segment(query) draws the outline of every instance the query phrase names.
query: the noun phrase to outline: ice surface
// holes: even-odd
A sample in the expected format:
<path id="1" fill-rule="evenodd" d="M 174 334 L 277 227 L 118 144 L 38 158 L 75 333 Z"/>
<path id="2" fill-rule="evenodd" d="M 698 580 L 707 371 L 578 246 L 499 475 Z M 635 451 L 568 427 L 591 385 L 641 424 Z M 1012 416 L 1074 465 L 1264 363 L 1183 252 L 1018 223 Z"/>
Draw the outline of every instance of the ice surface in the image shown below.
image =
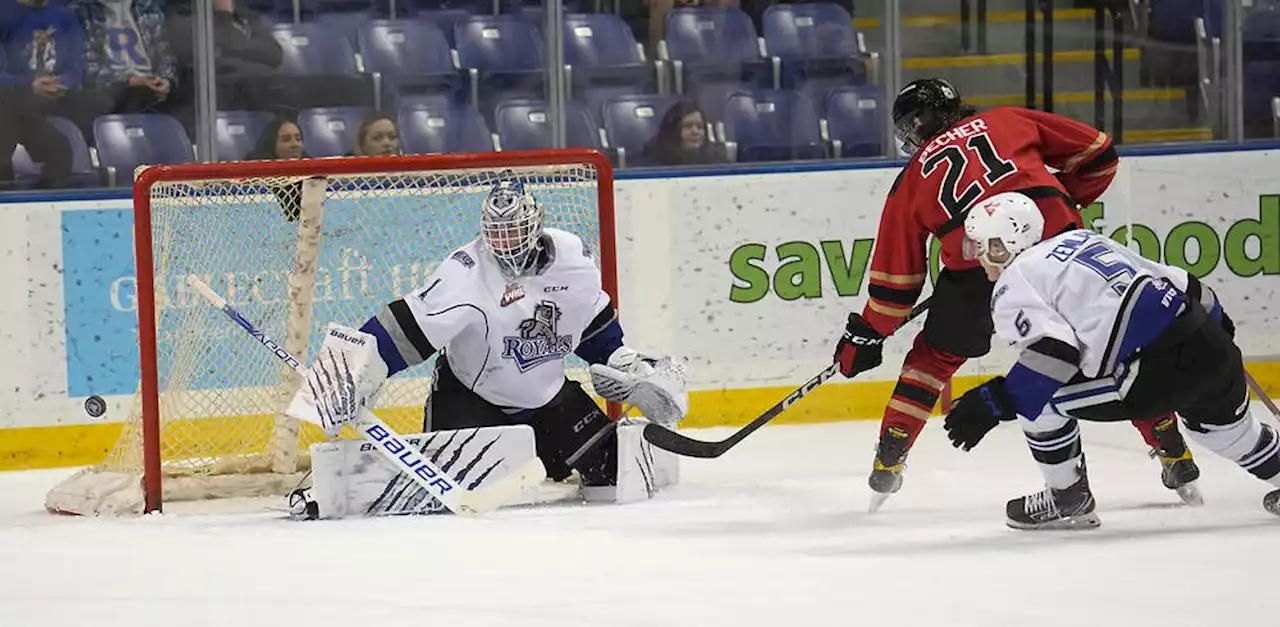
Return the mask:
<path id="1" fill-rule="evenodd" d="M 0 627 L 373 626 L 684 627 L 770 625 L 982 626 L 1280 625 L 1273 599 L 1280 521 L 1259 507 L 1267 486 L 1232 464 L 1199 450 L 1206 507 L 1188 509 L 1158 483 L 1159 464 L 1147 457 L 1139 433 L 1125 424 L 1084 426 L 1085 445 L 1103 527 L 1089 532 L 1019 532 L 1003 527 L 1004 501 L 1040 488 L 1040 479 L 1017 427 L 1003 426 L 969 455 L 949 448 L 939 423 L 931 423 L 912 454 L 904 487 L 877 515 L 867 515 L 867 479 L 877 424 L 861 422 L 764 429 L 718 460 L 686 460 L 683 485 L 647 503 L 624 506 L 560 506 L 500 511 L 485 520 L 427 517 L 299 523 L 281 519 L 279 513 L 180 515 L 128 520 L 60 518 L 41 511 L 43 493 L 68 471 L 0 473 Z M 709 430 L 697 437 L 723 437 L 727 430 Z"/>

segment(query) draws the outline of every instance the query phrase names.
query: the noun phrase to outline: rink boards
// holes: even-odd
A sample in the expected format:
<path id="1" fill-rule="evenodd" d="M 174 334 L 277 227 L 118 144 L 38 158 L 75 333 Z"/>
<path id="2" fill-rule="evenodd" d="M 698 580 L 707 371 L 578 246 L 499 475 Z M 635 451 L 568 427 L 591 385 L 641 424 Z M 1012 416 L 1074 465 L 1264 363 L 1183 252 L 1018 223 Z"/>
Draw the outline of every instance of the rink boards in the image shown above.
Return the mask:
<path id="1" fill-rule="evenodd" d="M 689 426 L 730 425 L 748 420 L 829 362 L 831 345 L 849 311 L 861 309 L 880 208 L 898 168 L 791 169 L 678 177 L 621 177 L 616 186 L 620 295 L 627 342 L 643 349 L 672 352 L 688 358 L 693 392 Z M 113 444 L 131 405 L 137 370 L 136 316 L 132 299 L 132 217 L 128 198 L 11 203 L 0 210 L 0 279 L 6 283 L 1 336 L 9 350 L 0 365 L 0 469 L 93 463 Z M 1271 356 L 1280 354 L 1277 282 L 1280 261 L 1280 150 L 1136 156 L 1123 159 L 1115 184 L 1084 216 L 1087 227 L 1123 239 L 1130 229 L 1142 254 L 1188 268 L 1216 289 L 1234 318 L 1253 375 L 1274 392 L 1280 392 L 1280 370 Z M 823 387 L 787 413 L 786 420 L 800 422 L 879 417 L 916 324 L 886 344 L 886 365 L 855 382 Z M 1009 352 L 997 348 L 990 357 L 967 364 L 955 384 L 962 389 L 1008 366 Z M 101 417 L 87 416 L 82 403 L 91 393 L 105 397 L 109 410 Z M 321 259 L 321 267 L 336 275 L 353 262 L 339 255 Z M 384 299 L 379 293 L 370 299 L 370 314 Z"/>

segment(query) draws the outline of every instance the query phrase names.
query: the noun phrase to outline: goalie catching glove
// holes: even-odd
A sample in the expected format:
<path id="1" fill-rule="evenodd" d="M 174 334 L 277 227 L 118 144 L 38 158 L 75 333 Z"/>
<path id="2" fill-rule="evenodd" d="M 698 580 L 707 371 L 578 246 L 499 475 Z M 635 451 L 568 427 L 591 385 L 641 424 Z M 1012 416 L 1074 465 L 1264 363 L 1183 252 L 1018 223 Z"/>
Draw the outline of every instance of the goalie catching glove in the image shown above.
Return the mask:
<path id="1" fill-rule="evenodd" d="M 320 425 L 328 437 L 335 438 L 344 425 L 358 419 L 362 408 L 371 407 L 378 392 L 388 375 L 388 369 L 378 353 L 376 337 L 352 328 L 330 323 L 320 350 L 308 370 L 301 385 L 285 411 L 288 416 Z"/>
<path id="2" fill-rule="evenodd" d="M 608 400 L 635 406 L 649 421 L 666 426 L 672 425 L 685 415 L 688 409 L 688 397 L 686 389 L 686 371 L 683 365 L 670 356 L 658 358 L 640 353 L 623 345 L 612 353 L 605 364 L 593 364 L 589 370 L 595 391 Z"/>

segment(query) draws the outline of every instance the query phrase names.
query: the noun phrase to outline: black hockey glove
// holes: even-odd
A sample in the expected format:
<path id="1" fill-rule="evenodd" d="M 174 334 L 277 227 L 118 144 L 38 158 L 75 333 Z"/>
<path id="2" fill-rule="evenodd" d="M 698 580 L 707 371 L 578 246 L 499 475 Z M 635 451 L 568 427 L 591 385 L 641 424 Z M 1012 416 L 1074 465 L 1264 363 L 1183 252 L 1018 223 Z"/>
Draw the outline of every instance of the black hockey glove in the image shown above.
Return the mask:
<path id="1" fill-rule="evenodd" d="M 996 377 L 964 394 L 955 404 L 945 419 L 944 427 L 954 447 L 967 451 L 975 447 L 987 433 L 1002 421 L 1011 421 L 1017 418 L 1013 403 L 1004 386 L 1005 377 Z"/>
<path id="2" fill-rule="evenodd" d="M 862 372 L 879 366 L 882 362 L 882 350 L 885 337 L 879 333 L 857 313 L 850 313 L 845 331 L 837 344 L 833 360 L 839 363 L 840 371 L 845 377 L 852 377 Z"/>

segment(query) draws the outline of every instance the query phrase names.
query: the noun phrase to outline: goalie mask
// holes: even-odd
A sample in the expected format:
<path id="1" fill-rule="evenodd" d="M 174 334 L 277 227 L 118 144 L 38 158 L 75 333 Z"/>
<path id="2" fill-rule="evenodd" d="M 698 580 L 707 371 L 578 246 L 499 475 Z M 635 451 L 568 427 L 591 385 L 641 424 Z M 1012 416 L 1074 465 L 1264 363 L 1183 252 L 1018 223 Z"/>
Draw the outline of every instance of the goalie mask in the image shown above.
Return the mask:
<path id="1" fill-rule="evenodd" d="M 995 195 L 976 204 L 969 210 L 964 223 L 963 255 L 966 259 L 977 260 L 985 267 L 1001 271 L 1010 264 L 1017 255 L 1038 243 L 1043 235 L 1044 219 L 1039 207 L 1028 197 L 1019 193 L 1007 192 Z"/>
<path id="2" fill-rule="evenodd" d="M 542 231 L 544 212 L 542 207 L 517 179 L 508 178 L 509 171 L 495 184 L 484 201 L 482 211 L 482 231 L 484 244 L 507 271 L 514 275 L 520 275 L 530 268 L 536 256 Z"/>

